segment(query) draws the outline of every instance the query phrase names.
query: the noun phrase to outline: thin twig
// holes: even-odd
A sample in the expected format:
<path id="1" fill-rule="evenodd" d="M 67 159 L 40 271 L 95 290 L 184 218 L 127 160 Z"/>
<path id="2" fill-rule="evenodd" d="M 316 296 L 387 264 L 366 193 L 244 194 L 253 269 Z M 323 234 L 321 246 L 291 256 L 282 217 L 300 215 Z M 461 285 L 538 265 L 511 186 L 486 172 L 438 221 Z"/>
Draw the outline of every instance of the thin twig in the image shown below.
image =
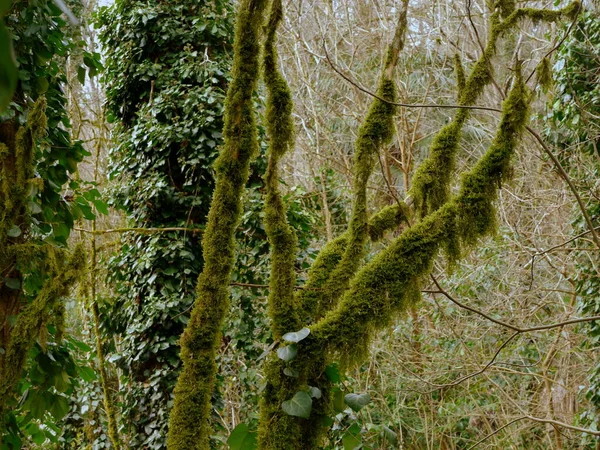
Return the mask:
<path id="1" fill-rule="evenodd" d="M 154 228 L 134 227 L 132 228 L 120 228 L 101 230 L 91 230 L 80 228 L 73 228 L 74 230 L 90 234 L 99 235 L 105 234 L 116 233 L 135 232 L 144 234 L 149 233 L 161 232 L 180 231 L 195 233 L 201 233 L 205 230 L 197 228 L 175 227 Z"/>
<path id="2" fill-rule="evenodd" d="M 529 126 L 526 126 L 527 131 L 536 139 L 543 149 L 553 162 L 560 175 L 568 185 L 576 199 L 589 230 L 591 233 L 595 244 L 600 250 L 600 239 L 593 224 L 592 220 L 574 184 L 560 162 L 538 133 Z"/>
<path id="3" fill-rule="evenodd" d="M 502 112 L 499 109 L 490 107 L 478 106 L 456 105 L 423 104 L 410 104 L 394 102 L 387 100 L 368 90 L 357 83 L 335 66 L 331 60 L 326 48 L 324 44 L 323 46 L 327 61 L 331 68 L 346 81 L 359 90 L 381 101 L 391 105 L 412 108 L 430 108 L 453 109 L 461 109 L 480 110 L 498 112 Z"/>
<path id="4" fill-rule="evenodd" d="M 494 318 L 482 311 L 465 304 L 459 301 L 443 289 L 435 277 L 431 276 L 434 283 L 438 289 L 438 291 L 423 291 L 421 292 L 434 293 L 439 293 L 443 295 L 459 307 L 472 312 L 498 325 L 500 325 L 513 331 L 520 334 L 525 333 L 546 330 L 561 327 L 567 325 L 593 321 L 600 321 L 600 316 L 596 316 L 572 319 L 570 320 L 543 325 L 523 328 Z"/>
<path id="5" fill-rule="evenodd" d="M 518 421 L 522 420 L 527 419 L 527 416 L 521 416 L 517 418 L 516 418 L 502 426 L 475 443 L 475 444 L 467 449 L 467 450 L 471 450 L 477 447 L 477 446 L 498 433 L 509 426 Z"/>

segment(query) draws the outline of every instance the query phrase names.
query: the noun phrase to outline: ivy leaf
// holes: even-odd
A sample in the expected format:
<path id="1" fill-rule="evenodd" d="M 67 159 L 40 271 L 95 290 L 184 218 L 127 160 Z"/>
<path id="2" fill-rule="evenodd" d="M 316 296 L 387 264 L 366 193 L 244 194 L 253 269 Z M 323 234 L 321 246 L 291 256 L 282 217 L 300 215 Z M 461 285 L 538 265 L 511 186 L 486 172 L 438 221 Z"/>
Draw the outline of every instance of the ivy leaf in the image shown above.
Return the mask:
<path id="1" fill-rule="evenodd" d="M 345 407 L 343 391 L 338 388 L 337 387 L 334 391 L 333 403 L 334 411 L 339 413 L 340 412 L 344 411 Z"/>
<path id="2" fill-rule="evenodd" d="M 65 396 L 56 395 L 52 401 L 50 407 L 50 412 L 54 418 L 58 421 L 60 420 L 69 412 L 70 408 L 68 400 Z"/>
<path id="3" fill-rule="evenodd" d="M 342 436 L 342 441 L 344 448 L 344 450 L 353 450 L 359 447 L 361 444 L 362 439 L 361 439 L 360 435 L 356 435 L 348 431 Z"/>
<path id="4" fill-rule="evenodd" d="M 309 389 L 309 393 L 311 396 L 312 397 L 318 399 L 322 397 L 322 394 L 320 389 L 316 387 L 310 386 L 307 388 Z"/>
<path id="5" fill-rule="evenodd" d="M 339 383 L 341 380 L 341 376 L 337 364 L 333 363 L 333 364 L 328 365 L 325 370 L 326 377 L 333 383 Z"/>
<path id="6" fill-rule="evenodd" d="M 84 67 L 80 66 L 77 69 L 77 77 L 82 86 L 85 85 L 86 70 Z"/>
<path id="7" fill-rule="evenodd" d="M 257 446 L 256 433 L 250 431 L 248 425 L 242 423 L 235 427 L 227 440 L 227 444 L 228 444 L 231 450 L 254 450 Z"/>
<path id="8" fill-rule="evenodd" d="M 296 378 L 299 377 L 299 372 L 296 370 L 286 367 L 283 371 L 284 375 Z"/>
<path id="9" fill-rule="evenodd" d="M 21 282 L 19 279 L 15 278 L 4 278 L 4 284 L 9 288 L 14 290 L 18 290 L 21 286 Z"/>
<path id="10" fill-rule="evenodd" d="M 3 22 L 2 16 L 0 13 L 0 113 L 2 113 L 10 103 L 17 85 L 18 77 L 18 73 L 15 62 L 12 44 L 12 39 Z M 6 0 L 4 0 L 0 7 L 2 9 L 6 8 Z"/>
<path id="11" fill-rule="evenodd" d="M 398 438 L 396 433 L 388 427 L 384 425 L 383 428 L 383 435 L 388 442 L 393 443 L 397 443 Z"/>
<path id="12" fill-rule="evenodd" d="M 278 357 L 282 360 L 288 362 L 295 358 L 297 354 L 297 348 L 295 344 L 291 344 L 291 345 L 278 348 L 277 353 Z"/>
<path id="13" fill-rule="evenodd" d="M 362 394 L 356 394 L 352 393 L 348 394 L 344 397 L 344 401 L 353 411 L 357 412 L 367 405 L 371 401 L 371 397 L 368 393 Z"/>
<path id="14" fill-rule="evenodd" d="M 297 343 L 306 338 L 310 333 L 310 329 L 306 327 L 305 327 L 300 330 L 296 332 L 290 332 L 283 335 L 282 339 L 286 341 Z"/>
<path id="15" fill-rule="evenodd" d="M 7 234 L 10 238 L 11 237 L 15 238 L 21 235 L 21 230 L 19 226 L 15 225 L 14 225 L 8 230 Z"/>
<path id="16" fill-rule="evenodd" d="M 295 394 L 293 398 L 282 403 L 282 408 L 285 413 L 292 416 L 304 418 L 308 418 L 312 409 L 312 399 L 310 395 L 304 391 L 300 391 Z"/>
<path id="17" fill-rule="evenodd" d="M 89 367 L 82 366 L 78 366 L 77 371 L 79 375 L 84 381 L 89 382 L 96 380 L 96 375 L 93 369 Z"/>

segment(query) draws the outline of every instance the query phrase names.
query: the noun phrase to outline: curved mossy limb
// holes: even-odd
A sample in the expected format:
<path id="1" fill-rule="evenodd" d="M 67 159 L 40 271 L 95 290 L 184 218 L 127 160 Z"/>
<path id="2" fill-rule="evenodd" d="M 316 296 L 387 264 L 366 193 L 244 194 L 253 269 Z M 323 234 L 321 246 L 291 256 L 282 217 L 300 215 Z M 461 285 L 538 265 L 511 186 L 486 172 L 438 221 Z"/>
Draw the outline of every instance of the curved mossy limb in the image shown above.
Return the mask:
<path id="1" fill-rule="evenodd" d="M 287 220 L 287 209 L 283 201 L 279 188 L 279 162 L 293 144 L 292 96 L 288 84 L 279 71 L 277 52 L 275 46 L 277 28 L 283 17 L 281 0 L 273 0 L 270 11 L 264 48 L 263 76 L 268 93 L 266 107 L 266 126 L 269 143 L 268 163 L 265 178 L 265 228 L 271 247 L 271 269 L 269 285 L 268 309 L 272 324 L 273 338 L 278 339 L 287 332 L 299 330 L 302 326 L 294 302 L 294 291 L 296 282 L 295 263 L 297 251 L 297 236 Z"/>
<path id="2" fill-rule="evenodd" d="M 456 165 L 456 155 L 458 150 L 464 124 L 471 114 L 469 109 L 459 109 L 451 122 L 440 130 L 434 139 L 427 158 L 418 168 L 413 178 L 410 194 L 415 199 L 415 208 L 421 218 L 435 211 L 447 201 L 450 195 L 450 184 Z M 482 93 L 484 89 L 492 80 L 492 68 L 491 59 L 496 53 L 496 45 L 499 38 L 515 26 L 520 19 L 525 18 L 542 21 L 554 22 L 565 16 L 570 17 L 578 13 L 580 6 L 579 2 L 574 2 L 565 8 L 555 11 L 543 9 L 524 8 L 516 9 L 510 5 L 511 2 L 504 1 L 495 3 L 496 8 L 490 17 L 490 31 L 484 52 L 474 66 L 460 91 L 459 104 L 463 106 L 473 106 Z M 459 86 L 462 84 L 458 72 Z M 505 14 L 509 15 L 503 19 Z"/>
<path id="3" fill-rule="evenodd" d="M 493 206 L 499 187 L 499 183 L 509 175 L 508 167 L 520 134 L 528 118 L 530 96 L 520 76 L 503 105 L 502 117 L 495 137 L 487 152 L 463 178 L 459 194 L 436 211 L 408 229 L 388 247 L 362 268 L 353 280 L 350 288 L 344 295 L 338 307 L 311 328 L 311 334 L 298 345 L 298 356 L 321 354 L 350 363 L 361 360 L 365 355 L 365 348 L 374 330 L 389 323 L 394 314 L 404 311 L 418 298 L 421 281 L 430 273 L 434 260 L 440 249 L 449 246 L 455 248 L 469 248 L 475 241 L 493 230 L 495 212 Z"/>
<path id="4" fill-rule="evenodd" d="M 265 178 L 265 228 L 271 248 L 271 271 L 269 285 L 268 308 L 274 339 L 281 339 L 286 332 L 297 331 L 303 326 L 296 307 L 294 289 L 296 281 L 295 264 L 297 249 L 297 236 L 287 220 L 287 209 L 283 201 L 279 188 L 279 163 L 281 158 L 289 149 L 293 143 L 292 97 L 288 84 L 279 71 L 277 52 L 275 47 L 277 28 L 283 17 L 281 0 L 272 0 L 264 47 L 263 76 L 267 90 L 266 119 L 266 126 L 269 143 L 268 163 Z M 260 403 L 260 424 L 258 432 L 258 441 L 260 449 L 294 449 L 302 430 L 296 420 L 281 410 L 281 398 L 291 398 L 297 391 L 302 381 L 297 378 L 286 376 L 283 372 L 286 368 L 286 364 L 272 353 L 265 363 L 265 377 L 266 383 Z"/>
<path id="5" fill-rule="evenodd" d="M 396 107 L 375 97 L 369 111 L 360 128 L 355 145 L 355 152 L 353 168 L 354 180 L 352 215 L 347 233 L 347 243 L 342 257 L 323 286 L 324 293 L 321 300 L 315 311 L 315 317 L 319 318 L 334 305 L 337 300 L 347 287 L 350 280 L 360 266 L 366 250 L 365 246 L 368 236 L 368 220 L 367 185 L 382 146 L 391 140 L 394 130 L 393 119 Z M 394 81 L 383 74 L 377 93 L 379 97 L 390 102 L 394 102 L 396 97 Z"/>
<path id="6" fill-rule="evenodd" d="M 209 449 L 210 432 L 209 421 L 212 394 L 214 389 L 217 369 L 215 359 L 220 340 L 222 324 L 229 305 L 229 290 L 230 276 L 234 260 L 234 232 L 240 218 L 242 192 L 248 177 L 250 161 L 258 150 L 253 97 L 259 76 L 260 34 L 267 0 L 243 0 L 238 7 L 232 75 L 225 103 L 224 132 L 224 144 L 215 165 L 216 183 L 203 242 L 204 268 L 198 280 L 196 301 L 188 324 L 180 340 L 183 369 L 176 384 L 174 406 L 170 415 L 167 447 L 171 450 Z"/>
<path id="7" fill-rule="evenodd" d="M 318 319 L 335 305 L 342 293 L 348 288 L 349 282 L 360 266 L 366 250 L 365 245 L 370 233 L 367 199 L 367 185 L 383 146 L 392 139 L 394 132 L 394 115 L 396 111 L 393 103 L 396 97 L 396 90 L 393 78 L 399 55 L 404 46 L 407 29 L 408 0 L 403 0 L 394 37 L 388 48 L 387 54 L 377 92 L 377 96 L 373 99 L 369 110 L 360 127 L 356 141 L 353 168 L 354 177 L 352 214 L 347 232 L 345 234 L 345 248 L 340 260 L 331 271 L 326 282 L 320 287 L 323 291 L 317 302 L 312 302 L 314 318 Z"/>
<path id="8" fill-rule="evenodd" d="M 337 266 L 345 252 L 348 242 L 349 233 L 346 232 L 324 245 L 308 271 L 308 278 L 304 288 L 297 293 L 297 302 L 301 311 L 306 318 L 313 317 L 318 306 L 322 302 L 322 298 L 325 292 L 322 287 L 329 278 L 331 273 Z M 409 216 L 409 207 L 402 202 L 384 207 L 370 218 L 368 222 L 368 236 L 374 243 L 382 239 L 386 232 L 398 227 L 407 221 Z"/>

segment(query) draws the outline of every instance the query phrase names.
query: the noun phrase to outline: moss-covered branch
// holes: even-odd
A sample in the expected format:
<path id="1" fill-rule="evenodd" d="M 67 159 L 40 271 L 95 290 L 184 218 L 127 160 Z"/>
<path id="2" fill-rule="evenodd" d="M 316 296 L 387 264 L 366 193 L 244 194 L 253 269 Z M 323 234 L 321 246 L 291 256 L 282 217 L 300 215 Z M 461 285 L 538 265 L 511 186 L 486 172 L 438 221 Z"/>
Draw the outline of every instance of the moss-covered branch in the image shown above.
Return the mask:
<path id="1" fill-rule="evenodd" d="M 296 281 L 295 264 L 297 249 L 297 238 L 295 232 L 287 221 L 286 207 L 279 190 L 279 161 L 293 144 L 292 98 L 288 84 L 279 71 L 277 53 L 275 46 L 277 28 L 282 18 L 282 9 L 281 0 L 273 0 L 268 22 L 264 54 L 263 75 L 268 94 L 266 113 L 266 122 L 267 134 L 270 140 L 268 163 L 265 178 L 265 228 L 271 247 L 271 261 L 270 292 L 268 302 L 269 314 L 272 321 L 273 337 L 278 339 L 287 332 L 302 328 L 294 303 L 294 289 Z"/>
<path id="2" fill-rule="evenodd" d="M 340 296 L 347 288 L 350 280 L 360 266 L 364 256 L 366 242 L 369 236 L 367 193 L 367 185 L 382 147 L 391 140 L 394 131 L 393 120 L 396 108 L 392 105 L 396 97 L 396 91 L 393 79 L 394 71 L 398 61 L 399 53 L 403 48 L 407 27 L 407 0 L 404 0 L 395 34 L 389 47 L 377 93 L 359 130 L 355 145 L 352 213 L 348 230 L 345 234 L 343 254 L 328 273 L 328 279 L 322 284 L 323 294 L 310 296 L 306 299 L 314 302 L 304 302 L 305 312 L 314 317 L 319 318 L 334 305 Z M 340 242 L 333 242 L 331 248 L 341 248 Z M 319 262 L 333 263 L 335 260 L 322 258 Z"/>
<path id="3" fill-rule="evenodd" d="M 344 295 L 339 307 L 329 313 L 311 329 L 310 336 L 299 344 L 298 356 L 311 360 L 324 354 L 330 357 L 338 357 L 347 362 L 361 358 L 374 330 L 389 323 L 394 314 L 404 310 L 418 298 L 421 282 L 430 271 L 435 257 L 443 247 L 455 249 L 450 256 L 458 258 L 460 248 L 468 248 L 477 239 L 490 232 L 494 224 L 494 213 L 493 203 L 496 198 L 500 182 L 508 176 L 508 167 L 520 134 L 528 117 L 529 94 L 519 75 L 507 99 L 504 103 L 502 116 L 497 133 L 489 149 L 472 170 L 463 176 L 460 194 L 420 222 L 408 229 L 387 248 L 366 265 L 354 278 L 349 289 Z"/>
<path id="4" fill-rule="evenodd" d="M 415 201 L 415 207 L 422 218 L 439 208 L 448 200 L 450 193 L 450 184 L 456 165 L 456 154 L 458 149 L 463 127 L 470 115 L 470 109 L 459 109 L 452 121 L 440 130 L 433 140 L 428 157 L 418 168 L 413 179 L 411 193 Z M 571 17 L 580 10 L 580 2 L 574 2 L 563 9 L 554 11 L 544 9 L 540 10 L 529 8 L 514 9 L 514 2 L 504 0 L 495 2 L 495 10 L 490 17 L 490 31 L 485 49 L 469 75 L 463 84 L 461 77 L 461 72 L 458 72 L 460 90 L 459 105 L 464 106 L 474 105 L 492 79 L 492 59 L 496 53 L 496 46 L 499 38 L 513 28 L 521 18 L 529 18 L 534 20 L 554 22 L 564 16 Z"/>
<path id="5" fill-rule="evenodd" d="M 19 313 L 14 327 L 11 331 L 10 340 L 6 349 L 4 361 L 0 369 L 0 409 L 10 394 L 13 387 L 20 378 L 29 350 L 33 345 L 41 330 L 47 323 L 58 302 L 64 297 L 68 295 L 71 287 L 80 277 L 85 269 L 85 254 L 82 247 L 76 247 L 69 261 L 57 269 L 52 278 L 48 280 L 33 302 L 29 304 Z"/>
<path id="6" fill-rule="evenodd" d="M 78 247 L 71 256 L 64 250 L 47 243 L 30 240 L 30 222 L 28 204 L 31 200 L 30 191 L 32 185 L 41 188 L 43 180 L 34 177 L 34 156 L 36 140 L 45 135 L 47 126 L 45 98 L 40 97 L 32 107 L 28 115 L 26 124 L 19 127 L 13 122 L 0 123 L 0 276 L 0 346 L 0 421 L 6 401 L 12 394 L 12 390 L 21 377 L 29 351 L 52 318 L 57 326 L 57 340 L 61 339 L 61 332 L 64 328 L 64 307 L 60 302 L 80 276 L 85 266 L 83 251 Z M 37 273 L 44 280 L 36 294 L 23 291 L 23 273 Z M 13 326 L 8 320 L 9 316 L 16 316 L 16 321 Z"/>
<path id="7" fill-rule="evenodd" d="M 183 369 L 176 386 L 174 406 L 170 416 L 170 425 L 167 446 L 171 450 L 209 449 L 210 424 L 211 397 L 214 389 L 217 369 L 215 359 L 220 340 L 222 324 L 229 305 L 228 289 L 234 258 L 234 232 L 240 218 L 242 192 L 248 177 L 250 160 L 258 149 L 253 97 L 259 75 L 260 35 L 267 0 L 243 0 L 238 7 L 232 75 L 225 105 L 224 144 L 215 165 L 216 183 L 203 242 L 204 268 L 199 278 L 197 288 L 197 299 L 188 324 L 180 340 Z"/>

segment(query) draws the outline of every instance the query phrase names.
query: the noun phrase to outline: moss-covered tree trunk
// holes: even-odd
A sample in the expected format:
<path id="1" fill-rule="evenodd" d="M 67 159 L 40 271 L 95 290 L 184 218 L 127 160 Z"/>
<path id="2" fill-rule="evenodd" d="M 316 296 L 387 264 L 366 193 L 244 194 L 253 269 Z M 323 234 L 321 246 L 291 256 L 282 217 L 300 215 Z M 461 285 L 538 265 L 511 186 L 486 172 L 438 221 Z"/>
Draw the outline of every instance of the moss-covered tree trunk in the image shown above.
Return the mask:
<path id="1" fill-rule="evenodd" d="M 234 234 L 239 221 L 242 208 L 241 201 L 244 186 L 248 178 L 250 161 L 258 150 L 258 146 L 253 99 L 259 76 L 260 38 L 266 0 L 244 0 L 239 4 L 235 36 L 234 56 L 230 84 L 225 103 L 224 144 L 215 165 L 216 183 L 203 242 L 204 268 L 198 279 L 197 298 L 188 324 L 180 340 L 183 368 L 176 385 L 174 406 L 170 416 L 167 446 L 170 450 L 209 449 L 209 419 L 217 369 L 215 361 L 225 315 L 228 311 L 230 277 L 234 261 Z"/>
<path id="2" fill-rule="evenodd" d="M 40 242 L 31 236 L 30 193 L 32 186 L 38 186 L 42 180 L 34 176 L 34 153 L 37 140 L 46 133 L 46 101 L 42 96 L 31 109 L 28 115 L 26 124 L 17 128 L 11 121 L 0 125 L 0 273 L 3 277 L 0 281 L 0 361 L 0 419 L 25 366 L 28 352 L 38 338 L 43 339 L 45 328 L 50 320 L 54 320 L 57 327 L 64 329 L 64 315 L 53 317 L 59 308 L 59 303 L 79 277 L 84 269 L 85 263 L 82 251 L 78 248 L 71 257 L 67 252 L 48 243 Z M 25 274 L 39 277 L 43 280 L 38 291 L 27 290 Z"/>

